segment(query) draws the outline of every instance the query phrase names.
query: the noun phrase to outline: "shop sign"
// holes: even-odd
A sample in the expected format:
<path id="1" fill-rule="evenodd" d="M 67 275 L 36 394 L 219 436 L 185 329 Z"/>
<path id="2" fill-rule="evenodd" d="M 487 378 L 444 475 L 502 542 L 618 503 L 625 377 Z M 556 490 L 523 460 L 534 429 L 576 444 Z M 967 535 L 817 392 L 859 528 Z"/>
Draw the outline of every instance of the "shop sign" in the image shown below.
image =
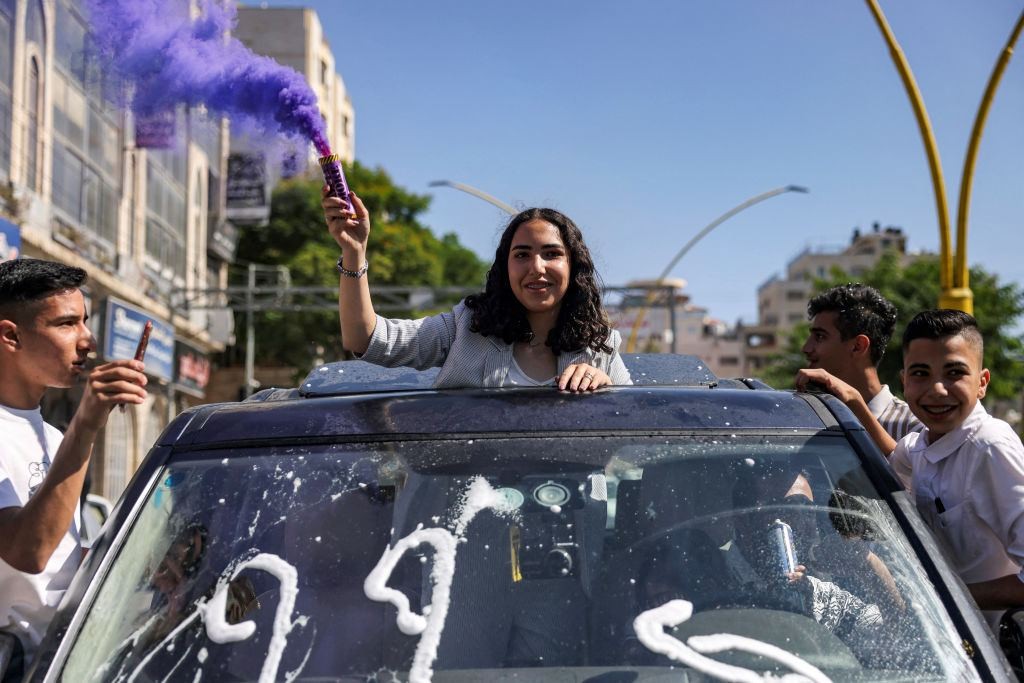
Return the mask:
<path id="1" fill-rule="evenodd" d="M 201 398 L 205 397 L 205 388 L 209 382 L 211 370 L 211 364 L 208 356 L 198 349 L 188 344 L 178 341 L 175 346 L 176 350 L 176 388 L 185 392 Z"/>
<path id="2" fill-rule="evenodd" d="M 0 218 L 0 262 L 19 258 L 21 249 L 21 240 L 20 227 L 12 222 Z"/>
<path id="3" fill-rule="evenodd" d="M 147 312 L 108 296 L 105 323 L 105 333 L 103 337 L 103 355 L 106 360 L 129 359 L 133 358 L 140 337 L 147 320 L 153 320 L 153 329 L 151 333 L 145 357 L 146 374 L 170 382 L 173 374 L 174 338 L 174 330 L 171 325 Z"/>

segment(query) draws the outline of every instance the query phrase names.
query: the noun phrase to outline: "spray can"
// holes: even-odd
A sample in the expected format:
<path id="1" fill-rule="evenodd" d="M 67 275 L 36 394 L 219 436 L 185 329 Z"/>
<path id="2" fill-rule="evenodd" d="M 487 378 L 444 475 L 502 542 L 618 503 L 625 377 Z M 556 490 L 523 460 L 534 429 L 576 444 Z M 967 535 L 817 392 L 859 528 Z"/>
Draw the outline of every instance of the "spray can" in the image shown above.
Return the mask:
<path id="1" fill-rule="evenodd" d="M 341 199 L 346 205 L 349 211 L 354 211 L 348 186 L 340 164 L 340 155 L 336 154 L 330 154 L 318 158 L 325 180 L 330 189 L 330 195 Z"/>
<path id="2" fill-rule="evenodd" d="M 788 574 L 794 572 L 798 563 L 796 555 L 792 529 L 789 524 L 777 519 L 769 526 L 770 539 L 775 562 L 781 579 L 785 580 Z"/>

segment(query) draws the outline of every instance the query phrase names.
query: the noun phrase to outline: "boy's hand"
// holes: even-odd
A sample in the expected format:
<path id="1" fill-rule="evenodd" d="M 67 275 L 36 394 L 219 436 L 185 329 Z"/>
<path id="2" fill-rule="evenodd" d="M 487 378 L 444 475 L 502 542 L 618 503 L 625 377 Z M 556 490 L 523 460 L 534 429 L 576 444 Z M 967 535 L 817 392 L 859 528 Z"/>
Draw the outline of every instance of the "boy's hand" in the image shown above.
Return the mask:
<path id="1" fill-rule="evenodd" d="M 144 372 L 144 362 L 132 360 L 117 360 L 98 366 L 90 373 L 82 400 L 75 415 L 75 419 L 85 428 L 96 432 L 104 426 L 110 411 L 116 404 L 142 404 L 148 395 L 145 389 L 148 380 Z"/>
<path id="2" fill-rule="evenodd" d="M 859 391 L 821 368 L 798 370 L 795 380 L 795 387 L 801 391 L 807 391 L 820 387 L 823 390 L 837 397 L 844 403 L 850 406 L 863 399 Z M 818 385 L 818 387 L 811 387 L 812 383 Z"/>

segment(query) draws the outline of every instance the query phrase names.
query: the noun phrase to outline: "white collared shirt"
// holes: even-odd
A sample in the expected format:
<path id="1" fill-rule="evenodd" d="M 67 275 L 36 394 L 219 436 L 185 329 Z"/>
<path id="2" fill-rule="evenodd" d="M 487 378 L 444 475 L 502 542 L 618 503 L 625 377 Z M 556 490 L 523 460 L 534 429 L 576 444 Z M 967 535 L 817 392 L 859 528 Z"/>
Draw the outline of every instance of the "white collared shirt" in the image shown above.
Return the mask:
<path id="1" fill-rule="evenodd" d="M 927 442 L 928 429 L 909 434 L 899 442 L 890 459 L 894 471 L 914 497 L 919 511 L 946 547 L 949 558 L 962 579 L 969 584 L 1016 574 L 1024 581 L 1024 446 L 1018 436 L 1006 422 L 990 416 L 980 402 L 963 423 L 931 444 Z"/>
<path id="2" fill-rule="evenodd" d="M 898 441 L 911 432 L 921 430 L 922 426 L 919 420 L 914 416 L 906 402 L 895 397 L 887 385 L 882 385 L 881 389 L 868 403 L 869 410 L 894 440 Z"/>

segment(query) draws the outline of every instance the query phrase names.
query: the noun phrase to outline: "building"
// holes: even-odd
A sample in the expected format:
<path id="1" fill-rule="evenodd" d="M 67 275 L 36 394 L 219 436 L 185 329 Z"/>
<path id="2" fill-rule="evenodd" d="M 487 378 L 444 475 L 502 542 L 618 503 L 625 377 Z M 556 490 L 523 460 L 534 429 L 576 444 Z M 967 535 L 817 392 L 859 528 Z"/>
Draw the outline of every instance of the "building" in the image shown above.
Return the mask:
<path id="1" fill-rule="evenodd" d="M 633 347 L 636 352 L 653 353 L 674 352 L 696 356 L 705 362 L 712 373 L 721 377 L 735 377 L 740 375 L 742 351 L 740 343 L 734 332 L 723 322 L 710 316 L 707 308 L 691 303 L 689 295 L 684 292 L 686 281 L 678 278 L 667 278 L 660 282 L 661 287 L 672 287 L 671 292 L 660 290 L 651 299 L 647 293 L 649 288 L 660 286 L 657 280 L 637 280 L 627 284 L 627 292 L 617 304 L 608 306 L 613 325 L 619 331 L 623 341 L 620 352 L 627 350 L 637 320 L 644 309 Z"/>
<path id="2" fill-rule="evenodd" d="M 172 415 L 203 398 L 209 371 L 209 357 L 230 337 L 231 315 L 225 310 L 198 310 L 183 317 L 172 304 L 177 291 L 223 286 L 234 248 L 233 229 L 225 217 L 224 194 L 228 125 L 198 109 L 182 109 L 158 121 L 140 121 L 107 103 L 101 95 L 105 76 L 86 51 L 86 26 L 79 0 L 0 0 L 0 195 L 5 259 L 20 255 L 55 260 L 85 268 L 90 276 L 86 297 L 101 360 L 131 356 L 145 319 L 156 323 L 146 358 L 150 395 L 144 406 L 112 413 L 91 465 L 92 491 L 115 499 Z M 57 426 L 67 425 L 81 395 L 81 388 L 49 394 L 44 403 L 44 417 Z"/>
<path id="3" fill-rule="evenodd" d="M 758 287 L 758 322 L 754 325 L 740 325 L 737 331 L 742 347 L 743 375 L 756 376 L 769 359 L 786 350 L 788 333 L 793 327 L 807 320 L 807 302 L 814 293 L 815 281 L 829 278 L 834 269 L 840 269 L 855 279 L 876 264 L 885 252 L 895 251 L 905 264 L 918 256 L 906 252 L 906 236 L 900 227 L 882 227 L 876 221 L 871 231 L 863 232 L 854 228 L 850 243 L 844 247 L 806 248 L 788 262 L 784 276 L 774 275 Z"/>
<path id="4" fill-rule="evenodd" d="M 332 151 L 349 164 L 355 159 L 355 115 L 353 106 L 342 77 L 338 74 L 334 55 L 325 36 L 317 12 L 308 8 L 239 7 L 235 37 L 255 53 L 270 57 L 279 63 L 294 69 L 304 76 L 318 98 Z M 233 221 L 264 223 L 269 215 L 269 200 L 272 187 L 281 177 L 319 171 L 311 168 L 316 156 L 312 147 L 303 142 L 267 151 L 264 146 L 238 136 L 232 138 L 231 147 L 227 212 Z"/>

